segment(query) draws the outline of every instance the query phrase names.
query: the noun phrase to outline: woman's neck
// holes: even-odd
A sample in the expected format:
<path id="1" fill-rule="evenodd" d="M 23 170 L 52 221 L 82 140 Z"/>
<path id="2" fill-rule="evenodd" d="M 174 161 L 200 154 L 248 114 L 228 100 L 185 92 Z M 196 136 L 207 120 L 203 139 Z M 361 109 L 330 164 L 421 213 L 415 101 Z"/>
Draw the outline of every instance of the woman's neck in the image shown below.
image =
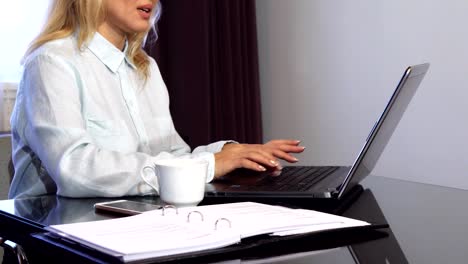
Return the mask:
<path id="1" fill-rule="evenodd" d="M 125 45 L 126 37 L 125 33 L 121 31 L 115 29 L 105 22 L 99 26 L 97 31 L 118 49 L 123 50 Z"/>

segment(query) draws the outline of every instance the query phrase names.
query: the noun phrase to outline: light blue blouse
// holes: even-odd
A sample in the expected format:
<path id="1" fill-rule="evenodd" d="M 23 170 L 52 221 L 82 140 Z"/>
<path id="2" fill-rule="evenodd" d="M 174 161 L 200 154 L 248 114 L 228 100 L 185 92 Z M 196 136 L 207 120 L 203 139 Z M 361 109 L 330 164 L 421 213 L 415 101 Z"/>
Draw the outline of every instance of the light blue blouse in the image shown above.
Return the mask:
<path id="1" fill-rule="evenodd" d="M 89 43 L 79 50 L 74 36 L 49 42 L 41 47 L 28 57 L 18 91 L 16 102 L 11 120 L 12 129 L 13 159 L 16 172 L 10 189 L 9 198 L 36 196 L 51 193 L 71 197 L 114 197 L 128 195 L 147 195 L 155 192 L 140 178 L 144 166 L 152 166 L 157 159 L 186 157 L 206 160 L 210 163 L 207 182 L 212 180 L 214 173 L 214 153 L 219 152 L 226 142 L 222 141 L 196 148 L 191 154 L 189 147 L 181 138 L 174 127 L 169 108 L 169 99 L 167 90 L 155 61 L 151 59 L 149 79 L 145 82 L 138 77 L 136 69 L 123 52 L 119 50 L 97 32 Z M 157 179 L 153 182 L 157 187 Z"/>

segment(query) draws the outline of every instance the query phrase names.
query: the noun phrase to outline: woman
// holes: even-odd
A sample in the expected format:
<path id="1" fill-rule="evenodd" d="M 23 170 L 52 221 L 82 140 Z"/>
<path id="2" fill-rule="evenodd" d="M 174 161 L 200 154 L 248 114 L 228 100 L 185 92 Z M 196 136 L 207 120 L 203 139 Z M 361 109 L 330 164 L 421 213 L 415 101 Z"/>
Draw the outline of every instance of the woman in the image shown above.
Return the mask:
<path id="1" fill-rule="evenodd" d="M 236 144 L 226 141 L 198 147 L 192 152 L 175 130 L 170 114 L 168 94 L 155 61 L 142 50 L 144 40 L 160 14 L 160 3 L 156 0 L 53 0 L 45 28 L 32 43 L 25 56 L 24 69 L 12 118 L 13 156 L 15 174 L 9 193 L 10 198 L 55 194 L 71 197 L 117 196 L 150 194 L 153 190 L 140 179 L 141 169 L 163 158 L 188 157 L 209 161 L 208 181 L 222 176 L 238 168 L 244 168 L 260 171 L 281 169 L 278 159 L 295 162 L 296 158 L 288 153 L 298 153 L 304 150 L 296 140 L 275 140 L 262 145 Z"/>

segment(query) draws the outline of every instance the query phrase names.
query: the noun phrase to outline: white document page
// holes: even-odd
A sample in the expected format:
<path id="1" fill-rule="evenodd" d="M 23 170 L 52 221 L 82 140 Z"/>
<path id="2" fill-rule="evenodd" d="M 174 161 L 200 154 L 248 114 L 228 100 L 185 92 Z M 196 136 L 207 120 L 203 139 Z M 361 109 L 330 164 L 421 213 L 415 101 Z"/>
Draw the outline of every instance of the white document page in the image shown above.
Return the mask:
<path id="1" fill-rule="evenodd" d="M 220 204 L 185 208 L 158 210 L 148 212 L 138 215 L 115 219 L 80 223 L 50 226 L 49 230 L 65 237 L 115 256 L 119 256 L 125 261 L 155 257 L 222 247 L 240 242 L 242 238 L 263 234 L 286 235 L 311 232 L 346 227 L 368 225 L 368 223 L 343 217 L 310 210 L 296 209 L 250 202 L 243 202 L 239 203 Z"/>

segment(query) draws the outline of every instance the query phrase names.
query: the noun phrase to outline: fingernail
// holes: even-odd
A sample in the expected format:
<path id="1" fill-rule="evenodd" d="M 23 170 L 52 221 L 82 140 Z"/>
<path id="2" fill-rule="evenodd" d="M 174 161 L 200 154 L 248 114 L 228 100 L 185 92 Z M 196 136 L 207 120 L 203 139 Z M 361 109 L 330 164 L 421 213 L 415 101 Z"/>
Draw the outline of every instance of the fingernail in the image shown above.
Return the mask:
<path id="1" fill-rule="evenodd" d="M 258 166 L 259 170 L 262 171 L 266 171 L 266 168 L 262 166 Z"/>
<path id="2" fill-rule="evenodd" d="M 293 159 L 295 162 L 300 161 L 298 159 L 294 157 Z"/>
<path id="3" fill-rule="evenodd" d="M 270 163 L 274 164 L 272 165 L 278 166 L 279 164 L 279 163 L 273 160 L 270 160 Z"/>

